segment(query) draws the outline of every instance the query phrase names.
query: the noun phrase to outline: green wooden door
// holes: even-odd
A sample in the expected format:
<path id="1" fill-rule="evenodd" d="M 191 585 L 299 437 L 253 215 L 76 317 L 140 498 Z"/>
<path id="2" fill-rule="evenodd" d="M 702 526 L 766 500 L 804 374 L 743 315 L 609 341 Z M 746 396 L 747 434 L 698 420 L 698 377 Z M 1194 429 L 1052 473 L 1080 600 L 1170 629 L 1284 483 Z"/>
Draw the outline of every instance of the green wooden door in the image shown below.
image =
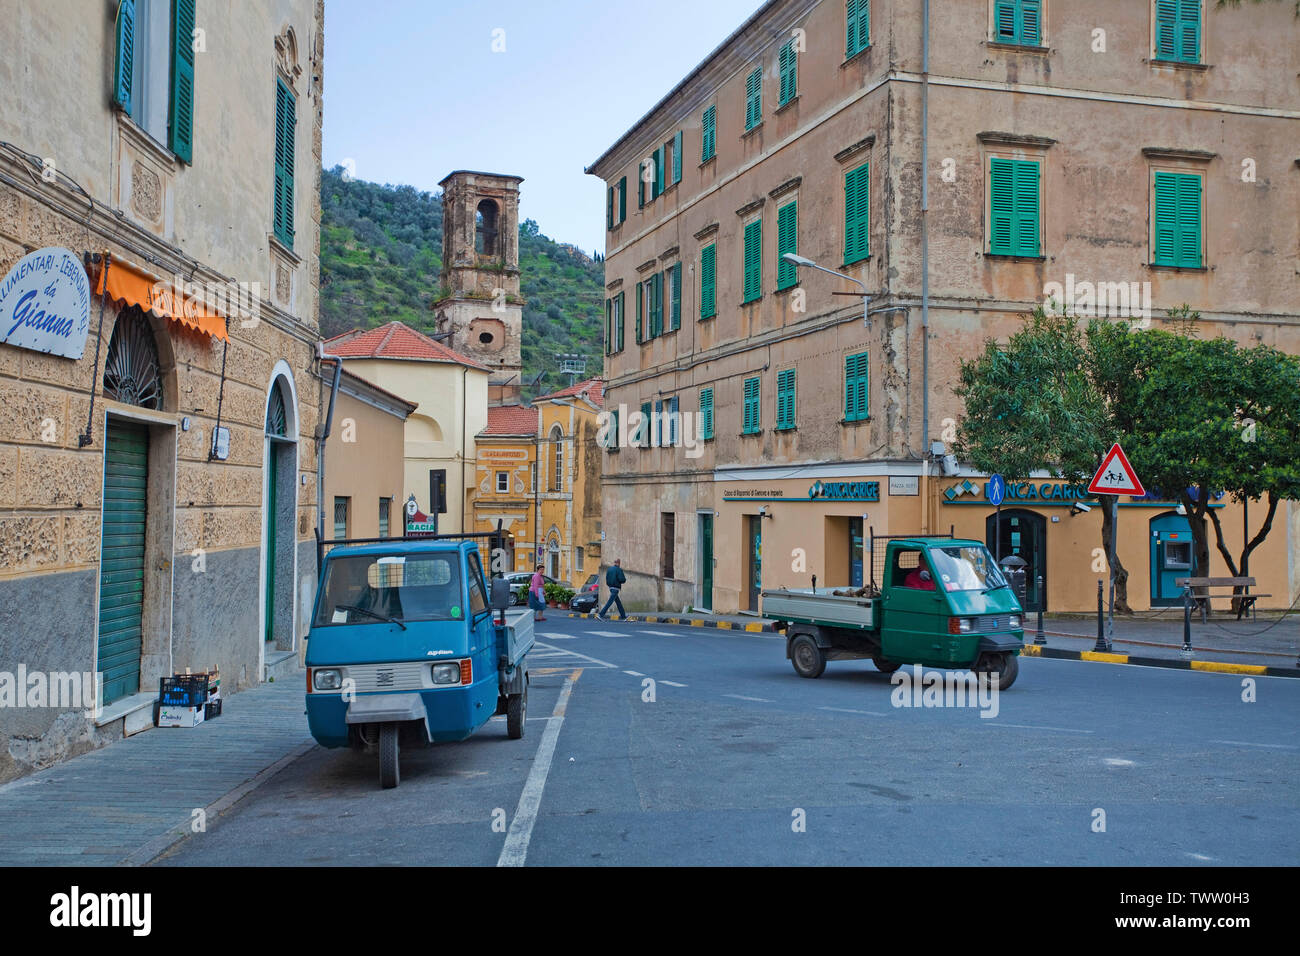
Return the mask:
<path id="1" fill-rule="evenodd" d="M 701 549 L 701 593 L 702 609 L 707 610 L 712 610 L 712 600 L 714 565 L 713 536 L 713 514 L 700 515 Z"/>
<path id="2" fill-rule="evenodd" d="M 143 588 L 146 516 L 148 431 L 146 427 L 110 420 L 108 427 L 103 500 L 103 517 L 98 628 L 98 670 L 103 676 L 103 704 L 138 692 L 142 641 Z"/>
<path id="3" fill-rule="evenodd" d="M 277 484 L 277 462 L 279 447 L 272 441 L 269 445 L 268 460 L 267 531 L 266 572 L 265 588 L 266 596 L 265 631 L 264 638 L 266 642 L 274 641 L 274 619 L 275 573 L 277 546 L 276 541 Z"/>

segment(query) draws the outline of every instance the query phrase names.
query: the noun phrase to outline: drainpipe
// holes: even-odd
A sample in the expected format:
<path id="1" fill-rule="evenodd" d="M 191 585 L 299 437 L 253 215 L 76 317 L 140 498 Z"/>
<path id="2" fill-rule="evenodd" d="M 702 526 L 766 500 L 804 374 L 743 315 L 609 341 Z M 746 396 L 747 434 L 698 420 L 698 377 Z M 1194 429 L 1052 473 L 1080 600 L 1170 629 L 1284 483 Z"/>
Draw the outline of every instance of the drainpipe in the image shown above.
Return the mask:
<path id="1" fill-rule="evenodd" d="M 921 215 L 922 293 L 922 396 L 923 532 L 928 532 L 931 506 L 928 487 L 930 446 L 929 431 L 929 396 L 928 381 L 929 347 L 928 201 L 928 91 L 929 69 L 929 0 L 923 0 L 922 97 L 922 136 L 921 181 L 922 192 Z"/>
<path id="2" fill-rule="evenodd" d="M 461 522 L 460 533 L 465 534 L 465 512 L 467 508 L 467 496 L 465 492 L 468 488 L 466 478 L 467 454 L 467 415 L 468 407 L 467 380 L 468 366 L 462 366 L 462 424 L 461 469 L 462 486 L 460 498 Z"/>
<path id="3" fill-rule="evenodd" d="M 323 342 L 317 342 L 317 357 L 320 362 L 332 361 L 335 366 L 326 420 L 323 429 L 318 429 L 317 448 L 317 486 L 318 508 L 317 539 L 317 572 L 319 578 L 324 538 L 325 502 L 324 480 L 325 476 L 325 452 L 326 442 L 331 433 L 336 397 L 340 382 L 342 367 L 342 360 L 339 356 L 323 353 Z"/>

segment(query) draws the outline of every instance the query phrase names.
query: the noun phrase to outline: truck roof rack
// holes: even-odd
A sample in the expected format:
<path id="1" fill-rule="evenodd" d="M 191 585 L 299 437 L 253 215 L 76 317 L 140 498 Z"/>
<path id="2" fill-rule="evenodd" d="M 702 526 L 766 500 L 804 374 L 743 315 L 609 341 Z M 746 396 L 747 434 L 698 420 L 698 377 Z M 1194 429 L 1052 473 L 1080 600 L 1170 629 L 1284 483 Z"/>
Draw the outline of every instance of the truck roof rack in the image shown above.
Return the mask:
<path id="1" fill-rule="evenodd" d="M 502 521 L 498 520 L 496 530 L 484 532 L 470 532 L 406 535 L 371 538 L 322 539 L 318 528 L 314 530 L 316 541 L 318 578 L 323 565 L 323 556 L 327 547 L 354 545 L 422 541 L 489 539 L 489 552 L 499 547 L 505 535 L 502 525 Z"/>
<path id="2" fill-rule="evenodd" d="M 874 532 L 874 527 L 868 527 L 869 547 L 869 583 L 879 588 L 880 582 L 876 580 L 877 565 L 883 570 L 885 550 L 889 540 L 908 539 L 925 539 L 929 538 L 946 539 L 955 538 L 955 525 L 951 525 L 948 533 L 902 534 L 878 535 Z M 877 542 L 882 542 L 878 547 Z"/>

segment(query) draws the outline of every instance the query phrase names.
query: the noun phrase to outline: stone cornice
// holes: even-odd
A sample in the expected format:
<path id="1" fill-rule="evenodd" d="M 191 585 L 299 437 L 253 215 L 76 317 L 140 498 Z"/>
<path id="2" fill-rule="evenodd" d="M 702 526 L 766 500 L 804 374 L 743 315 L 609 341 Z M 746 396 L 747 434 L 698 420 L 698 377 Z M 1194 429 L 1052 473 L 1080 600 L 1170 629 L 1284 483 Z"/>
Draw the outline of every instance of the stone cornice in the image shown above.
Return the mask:
<path id="1" fill-rule="evenodd" d="M 694 233 L 694 238 L 698 241 L 702 241 L 712 235 L 716 234 L 719 230 L 719 223 L 713 222 Z M 1298 159 L 1296 164 L 1300 165 L 1300 159 Z"/>
<path id="2" fill-rule="evenodd" d="M 833 157 L 837 163 L 844 163 L 854 158 L 863 152 L 869 150 L 874 146 L 876 136 L 873 132 L 866 137 L 838 152 Z"/>
<path id="3" fill-rule="evenodd" d="M 987 144 L 1017 146 L 1035 148 L 1047 148 L 1056 144 L 1057 140 L 1046 137 L 1003 131 L 984 131 L 976 134 L 979 142 Z"/>
<path id="4" fill-rule="evenodd" d="M 1143 147 L 1142 152 L 1143 156 L 1149 159 L 1180 160 L 1207 163 L 1215 158 L 1218 154 L 1211 151 L 1162 147 Z"/>
<path id="5" fill-rule="evenodd" d="M 769 192 L 769 197 L 775 200 L 798 188 L 801 184 L 802 180 L 802 176 L 796 176 L 781 184 Z"/>
<path id="6" fill-rule="evenodd" d="M 762 208 L 766 201 L 766 197 L 761 196 L 756 199 L 748 203 L 736 210 L 736 215 L 742 218 Z"/>

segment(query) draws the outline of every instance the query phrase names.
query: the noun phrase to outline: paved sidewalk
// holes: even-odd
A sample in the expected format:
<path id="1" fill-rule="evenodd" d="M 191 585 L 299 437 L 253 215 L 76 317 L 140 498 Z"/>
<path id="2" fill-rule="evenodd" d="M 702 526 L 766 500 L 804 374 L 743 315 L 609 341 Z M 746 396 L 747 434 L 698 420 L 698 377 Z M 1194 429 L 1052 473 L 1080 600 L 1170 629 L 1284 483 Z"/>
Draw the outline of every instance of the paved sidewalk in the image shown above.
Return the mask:
<path id="1" fill-rule="evenodd" d="M 137 865 L 146 863 L 191 830 L 194 809 L 205 808 L 209 827 L 215 816 L 313 745 L 304 714 L 304 683 L 300 672 L 293 677 L 259 686 L 224 699 L 222 716 L 191 729 L 153 728 L 0 787 L 0 866 L 37 865 Z"/>

